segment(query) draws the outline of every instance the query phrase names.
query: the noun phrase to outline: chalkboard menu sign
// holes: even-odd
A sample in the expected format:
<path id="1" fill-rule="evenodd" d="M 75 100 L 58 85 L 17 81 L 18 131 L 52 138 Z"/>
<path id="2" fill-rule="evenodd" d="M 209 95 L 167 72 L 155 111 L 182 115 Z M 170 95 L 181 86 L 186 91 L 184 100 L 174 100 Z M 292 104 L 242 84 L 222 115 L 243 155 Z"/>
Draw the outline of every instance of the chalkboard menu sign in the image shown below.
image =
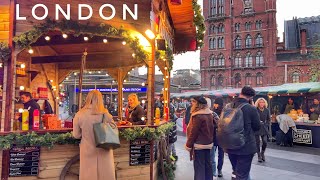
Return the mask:
<path id="1" fill-rule="evenodd" d="M 39 168 L 40 148 L 41 147 L 14 147 L 10 149 L 10 164 L 9 175 L 10 177 L 21 176 L 34 176 L 38 175 Z"/>
<path id="2" fill-rule="evenodd" d="M 150 141 L 149 141 L 145 139 L 137 139 L 133 141 L 130 141 L 130 162 L 129 160 L 130 166 L 142 165 L 149 164 L 151 161 L 151 146 Z M 156 146 L 154 146 L 153 157 L 154 155 L 154 160 L 156 159 L 157 155 L 157 150 Z"/>

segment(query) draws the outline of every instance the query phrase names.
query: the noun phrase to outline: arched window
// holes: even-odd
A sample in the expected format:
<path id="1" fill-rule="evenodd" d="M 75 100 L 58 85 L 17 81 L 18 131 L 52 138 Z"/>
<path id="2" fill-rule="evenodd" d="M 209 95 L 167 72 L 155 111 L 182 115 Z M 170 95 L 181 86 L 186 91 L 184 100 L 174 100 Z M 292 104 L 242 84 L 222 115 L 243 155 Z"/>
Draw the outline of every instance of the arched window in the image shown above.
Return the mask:
<path id="1" fill-rule="evenodd" d="M 210 56 L 209 65 L 211 67 L 213 67 L 215 62 L 215 58 L 214 55 L 212 55 Z"/>
<path id="2" fill-rule="evenodd" d="M 223 54 L 220 54 L 218 57 L 217 62 L 217 66 L 224 66 L 225 64 L 225 59 Z"/>
<path id="3" fill-rule="evenodd" d="M 300 81 L 300 73 L 298 72 L 294 72 L 292 75 L 292 82 L 295 83 L 299 83 Z"/>
<path id="4" fill-rule="evenodd" d="M 236 57 L 235 58 L 234 66 L 237 67 L 242 67 L 242 59 L 240 53 L 237 53 Z"/>
<path id="5" fill-rule="evenodd" d="M 215 75 L 211 76 L 211 86 L 215 86 L 215 76 L 213 76 Z"/>
<path id="6" fill-rule="evenodd" d="M 218 33 L 224 33 L 224 24 L 220 23 L 218 27 Z"/>
<path id="7" fill-rule="evenodd" d="M 261 20 L 257 20 L 256 23 L 256 28 L 257 30 L 261 30 L 262 28 L 262 21 Z"/>
<path id="8" fill-rule="evenodd" d="M 218 14 L 220 15 L 224 15 L 224 0 L 219 0 L 218 3 L 219 1 L 218 7 L 219 5 Z"/>
<path id="9" fill-rule="evenodd" d="M 246 31 L 250 31 L 251 29 L 251 22 L 246 22 L 245 25 L 245 29 Z"/>
<path id="10" fill-rule="evenodd" d="M 252 85 L 252 75 L 249 73 L 248 72 L 245 76 L 245 84 L 248 85 Z"/>
<path id="11" fill-rule="evenodd" d="M 219 37 L 218 40 L 218 48 L 222 49 L 223 48 L 225 47 L 224 37 Z"/>
<path id="12" fill-rule="evenodd" d="M 240 30 L 240 23 L 236 23 L 235 26 L 235 32 L 239 32 Z"/>
<path id="13" fill-rule="evenodd" d="M 263 74 L 260 72 L 258 72 L 256 76 L 256 82 L 257 86 L 262 86 L 263 84 Z"/>
<path id="14" fill-rule="evenodd" d="M 251 53 L 248 52 L 245 59 L 245 67 L 252 67 L 253 61 L 252 63 L 252 58 Z"/>
<path id="15" fill-rule="evenodd" d="M 217 79 L 217 85 L 221 87 L 222 87 L 224 83 L 224 79 L 222 75 L 220 74 Z"/>
<path id="16" fill-rule="evenodd" d="M 237 88 L 241 86 L 241 77 L 240 73 L 236 73 L 238 74 L 235 74 L 234 78 L 235 82 L 236 89 Z"/>
<path id="17" fill-rule="evenodd" d="M 261 34 L 258 34 L 256 37 L 256 42 L 255 40 L 256 47 L 262 47 L 263 45 L 263 38 Z"/>
<path id="18" fill-rule="evenodd" d="M 209 16 L 213 16 L 217 14 L 217 2 L 216 4 L 217 0 L 210 0 L 210 3 Z"/>
<path id="19" fill-rule="evenodd" d="M 209 49 L 215 49 L 216 47 L 216 42 L 215 38 L 210 38 L 209 41 Z"/>
<path id="20" fill-rule="evenodd" d="M 215 25 L 212 24 L 210 27 L 209 32 L 209 34 L 214 34 L 215 32 Z"/>
<path id="21" fill-rule="evenodd" d="M 240 49 L 242 44 L 241 43 L 241 38 L 238 34 L 235 40 L 235 47 L 236 49 Z"/>
<path id="22" fill-rule="evenodd" d="M 258 53 L 257 51 L 256 60 L 256 66 L 264 66 L 264 61 L 263 54 L 259 51 Z"/>
<path id="23" fill-rule="evenodd" d="M 248 48 L 252 47 L 252 36 L 251 35 L 247 35 L 245 41 L 245 47 Z"/>

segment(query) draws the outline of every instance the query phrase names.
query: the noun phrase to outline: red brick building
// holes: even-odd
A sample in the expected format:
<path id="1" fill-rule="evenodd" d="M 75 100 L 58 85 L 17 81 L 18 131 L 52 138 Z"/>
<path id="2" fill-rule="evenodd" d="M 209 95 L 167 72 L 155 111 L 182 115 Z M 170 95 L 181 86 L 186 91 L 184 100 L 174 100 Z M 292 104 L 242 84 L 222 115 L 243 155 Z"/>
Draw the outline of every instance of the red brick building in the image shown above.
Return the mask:
<path id="1" fill-rule="evenodd" d="M 320 32 L 320 16 L 315 17 L 295 18 L 291 20 L 285 21 L 284 28 L 284 41 L 280 43 L 277 43 L 277 72 L 275 80 L 278 84 L 287 83 L 295 83 L 313 81 L 319 81 L 320 64 L 319 57 L 313 53 L 315 45 L 317 46 L 319 44 Z"/>
<path id="2" fill-rule="evenodd" d="M 278 83 L 273 81 L 276 69 L 276 54 L 277 35 L 276 14 L 276 0 L 203 0 L 203 11 L 206 22 L 206 26 L 205 45 L 201 51 L 201 60 L 200 64 L 201 74 L 201 82 L 202 88 L 214 89 L 231 88 L 240 87 L 244 85 L 259 86 L 265 86 Z"/>

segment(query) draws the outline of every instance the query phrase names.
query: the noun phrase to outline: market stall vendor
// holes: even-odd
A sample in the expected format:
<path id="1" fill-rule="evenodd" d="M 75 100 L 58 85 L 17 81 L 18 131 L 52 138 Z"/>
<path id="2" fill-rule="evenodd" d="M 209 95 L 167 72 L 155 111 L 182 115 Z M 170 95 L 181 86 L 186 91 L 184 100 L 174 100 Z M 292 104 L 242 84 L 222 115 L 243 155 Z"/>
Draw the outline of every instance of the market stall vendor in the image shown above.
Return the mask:
<path id="1" fill-rule="evenodd" d="M 320 106 L 319 101 L 318 99 L 314 99 L 313 103 L 310 107 L 310 111 L 309 116 L 310 114 L 310 120 L 318 120 L 320 113 Z"/>
<path id="2" fill-rule="evenodd" d="M 130 94 L 128 97 L 128 113 L 125 115 L 127 116 L 126 119 L 134 125 L 144 125 L 145 123 L 144 119 L 143 118 L 145 114 L 143 109 L 141 105 L 140 104 L 137 94 Z"/>
<path id="3" fill-rule="evenodd" d="M 24 110 L 28 110 L 29 114 L 29 130 L 33 130 L 33 117 L 34 111 L 37 109 L 40 113 L 40 107 L 38 103 L 33 99 L 31 93 L 29 92 L 21 92 L 20 94 L 20 98 L 22 102 L 24 105 Z M 22 116 L 20 116 L 19 119 L 19 121 L 22 121 Z"/>
<path id="4" fill-rule="evenodd" d="M 291 98 L 289 98 L 288 101 L 288 103 L 282 107 L 281 115 L 282 114 L 286 114 L 290 113 L 290 111 L 294 109 L 295 110 L 299 109 L 298 108 L 298 106 L 295 102 L 294 104 L 294 100 Z"/>

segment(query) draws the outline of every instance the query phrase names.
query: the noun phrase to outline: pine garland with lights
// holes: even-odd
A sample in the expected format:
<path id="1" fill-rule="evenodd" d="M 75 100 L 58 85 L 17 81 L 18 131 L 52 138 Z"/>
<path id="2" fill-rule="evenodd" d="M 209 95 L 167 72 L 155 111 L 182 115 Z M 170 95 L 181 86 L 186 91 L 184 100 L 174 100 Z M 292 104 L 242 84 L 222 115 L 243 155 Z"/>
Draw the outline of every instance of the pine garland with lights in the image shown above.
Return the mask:
<path id="1" fill-rule="evenodd" d="M 9 58 L 11 54 L 11 50 L 8 44 L 3 42 L 0 42 L 0 60 L 6 62 Z"/>
<path id="2" fill-rule="evenodd" d="M 89 37 L 98 36 L 103 36 L 120 37 L 124 39 L 124 40 L 129 46 L 133 51 L 135 55 L 134 57 L 137 62 L 143 62 L 148 58 L 148 54 L 143 48 L 140 44 L 138 37 L 131 37 L 129 32 L 121 28 L 116 28 L 110 25 L 105 24 L 101 23 L 100 25 L 81 24 L 76 21 L 70 20 L 65 20 L 57 22 L 48 18 L 45 22 L 38 25 L 33 26 L 33 29 L 22 34 L 18 36 L 14 37 L 14 42 L 16 42 L 20 48 L 31 48 L 32 43 L 36 42 L 38 38 L 50 31 L 58 30 L 66 34 L 73 34 L 76 38 L 80 35 L 88 35 Z"/>
<path id="3" fill-rule="evenodd" d="M 157 50 L 155 54 L 156 58 L 155 56 L 156 60 L 165 59 L 169 62 L 168 63 L 169 67 L 168 66 L 169 71 L 171 71 L 173 67 L 173 61 L 174 59 L 173 52 L 168 46 L 165 51 Z"/>
<path id="4" fill-rule="evenodd" d="M 192 5 L 193 5 L 193 9 L 195 13 L 194 16 L 194 24 L 197 28 L 196 38 L 197 40 L 197 47 L 201 47 L 200 48 L 204 45 L 203 39 L 204 41 L 205 28 L 204 17 L 202 16 L 201 7 L 197 2 L 197 0 L 193 0 Z"/>
<path id="5" fill-rule="evenodd" d="M 38 134 L 34 132 L 26 134 L 13 133 L 5 136 L 0 136 L 0 149 L 11 149 L 14 145 L 19 147 L 28 146 L 36 146 L 47 147 L 50 149 L 54 147 L 54 145 L 59 145 L 72 144 L 76 145 L 80 143 L 80 140 L 73 138 L 72 133 L 51 134 L 51 133 L 42 134 Z M 157 128 L 153 128 L 145 127 L 144 128 L 138 127 L 131 128 L 120 130 L 120 137 L 121 137 L 127 140 L 134 140 L 138 138 L 145 138 L 149 140 L 157 140 L 165 134 L 168 134 L 175 124 L 172 123 L 168 123 Z"/>

